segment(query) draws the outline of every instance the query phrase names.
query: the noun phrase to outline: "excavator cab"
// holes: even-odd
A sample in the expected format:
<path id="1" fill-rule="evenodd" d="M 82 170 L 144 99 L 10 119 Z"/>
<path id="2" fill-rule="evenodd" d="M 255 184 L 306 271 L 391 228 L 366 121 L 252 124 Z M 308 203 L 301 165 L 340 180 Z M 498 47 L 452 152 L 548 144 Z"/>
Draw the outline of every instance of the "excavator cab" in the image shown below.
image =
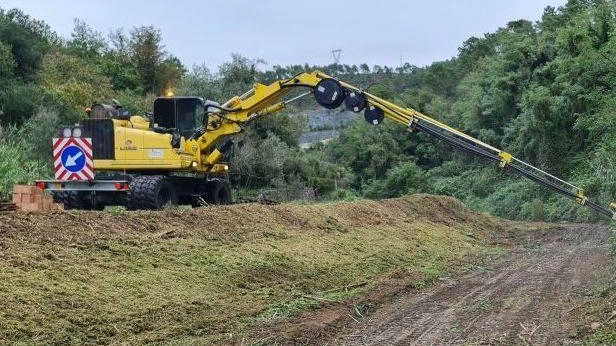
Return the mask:
<path id="1" fill-rule="evenodd" d="M 194 134 L 198 128 L 202 126 L 206 120 L 205 107 L 202 99 L 194 97 L 160 97 L 155 100 L 154 105 L 154 110 L 153 114 L 154 122 L 158 128 L 171 129 L 177 130 L 183 137 L 188 138 Z"/>

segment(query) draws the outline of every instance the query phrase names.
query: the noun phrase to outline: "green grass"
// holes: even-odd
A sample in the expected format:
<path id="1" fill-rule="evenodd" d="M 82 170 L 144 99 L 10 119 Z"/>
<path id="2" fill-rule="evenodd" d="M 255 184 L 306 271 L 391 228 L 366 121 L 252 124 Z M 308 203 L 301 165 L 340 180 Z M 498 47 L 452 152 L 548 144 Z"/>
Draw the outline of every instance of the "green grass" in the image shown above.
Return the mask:
<path id="1" fill-rule="evenodd" d="M 48 177 L 50 173 L 49 168 L 50 164 L 29 158 L 27 150 L 21 148 L 16 146 L 5 144 L 0 141 L 0 201 L 10 200 L 13 189 L 13 185 L 20 184 L 32 183 L 37 179 L 42 179 Z"/>
<path id="2" fill-rule="evenodd" d="M 608 329 L 600 329 L 588 339 L 584 343 L 584 345 L 593 346 L 610 346 L 616 344 L 616 328 L 610 328 Z"/>
<path id="3" fill-rule="evenodd" d="M 482 299 L 478 301 L 477 301 L 475 305 L 478 309 L 482 310 L 486 310 L 490 308 L 492 305 L 490 301 L 488 300 Z"/>
<path id="4" fill-rule="evenodd" d="M 260 318 L 266 319 L 279 318 L 290 317 L 298 313 L 318 306 L 318 301 L 312 299 L 304 298 L 299 298 L 289 302 L 285 302 L 277 304 L 269 308 L 261 314 Z"/>
<path id="5" fill-rule="evenodd" d="M 497 228 L 498 222 L 460 209 L 466 220 L 482 220 L 470 237 L 460 230 L 472 228 L 471 221 L 439 223 L 419 214 L 418 205 L 426 204 L 430 213 L 442 213 L 451 206 L 441 205 L 423 197 L 410 197 L 396 201 L 274 206 L 239 206 L 193 210 L 172 210 L 159 213 L 133 213 L 120 211 L 43 214 L 0 219 L 8 236 L 0 234 L 0 300 L 4 305 L 0 312 L 0 345 L 131 345 L 151 343 L 159 345 L 203 345 L 224 343 L 246 337 L 269 320 L 283 318 L 317 307 L 320 301 L 305 296 L 341 301 L 363 294 L 382 278 L 397 270 L 410 268 L 422 274 L 419 284 L 464 264 L 464 258 L 494 251 L 476 236 Z M 364 281 L 366 285 L 345 289 Z M 366 308 L 359 305 L 359 314 Z"/>

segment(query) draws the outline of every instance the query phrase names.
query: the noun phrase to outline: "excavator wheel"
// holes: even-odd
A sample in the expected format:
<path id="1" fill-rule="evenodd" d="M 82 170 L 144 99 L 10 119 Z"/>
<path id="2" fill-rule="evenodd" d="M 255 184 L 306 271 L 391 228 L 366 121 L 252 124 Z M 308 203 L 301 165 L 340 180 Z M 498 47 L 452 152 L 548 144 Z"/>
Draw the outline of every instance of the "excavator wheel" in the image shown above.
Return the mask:
<path id="1" fill-rule="evenodd" d="M 205 196 L 205 200 L 210 204 L 221 205 L 231 204 L 231 193 L 229 185 L 225 181 L 219 180 L 215 180 L 207 183 L 207 191 Z"/>
<path id="2" fill-rule="evenodd" d="M 63 204 L 65 209 L 84 209 L 84 205 L 83 200 L 80 195 L 78 191 L 54 191 L 53 196 L 54 202 Z"/>
<path id="3" fill-rule="evenodd" d="M 164 209 L 168 205 L 178 205 L 178 197 L 173 184 L 167 176 L 154 175 L 152 176 L 138 176 L 131 181 L 129 188 L 130 194 L 128 204 L 128 209 L 137 209 L 160 210 Z"/>

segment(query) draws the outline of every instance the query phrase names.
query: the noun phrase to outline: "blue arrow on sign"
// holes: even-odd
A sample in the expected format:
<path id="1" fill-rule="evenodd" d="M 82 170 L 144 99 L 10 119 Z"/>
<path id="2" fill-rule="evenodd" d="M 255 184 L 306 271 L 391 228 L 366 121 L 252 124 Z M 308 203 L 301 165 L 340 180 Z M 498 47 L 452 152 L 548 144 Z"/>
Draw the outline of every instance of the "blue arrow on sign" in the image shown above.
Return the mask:
<path id="1" fill-rule="evenodd" d="M 77 146 L 71 145 L 64 149 L 61 155 L 61 162 L 65 169 L 73 173 L 80 172 L 84 167 L 86 163 L 86 158 L 85 154 L 81 148 Z"/>

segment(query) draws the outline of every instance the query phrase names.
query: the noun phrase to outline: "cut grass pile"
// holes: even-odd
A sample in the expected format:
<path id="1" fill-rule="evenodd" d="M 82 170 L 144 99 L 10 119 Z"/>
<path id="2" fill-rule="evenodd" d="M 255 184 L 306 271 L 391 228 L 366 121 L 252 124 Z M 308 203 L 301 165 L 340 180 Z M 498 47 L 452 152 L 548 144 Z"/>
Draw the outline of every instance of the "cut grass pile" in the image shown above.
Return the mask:
<path id="1" fill-rule="evenodd" d="M 424 275 L 409 285 L 420 285 L 497 248 L 496 243 L 506 243 L 511 227 L 528 228 L 523 224 L 515 224 L 469 211 L 454 198 L 415 195 L 391 200 L 330 203 L 326 204 L 265 206 L 252 204 L 160 212 L 90 212 L 4 213 L 0 217 L 0 345 L 42 345 L 135 344 L 194 345 L 230 343 L 251 335 L 273 319 L 283 318 L 319 304 L 308 295 L 327 300 L 344 300 L 369 290 L 377 280 L 397 271 L 412 270 Z M 335 289 L 365 283 L 347 290 Z"/>

